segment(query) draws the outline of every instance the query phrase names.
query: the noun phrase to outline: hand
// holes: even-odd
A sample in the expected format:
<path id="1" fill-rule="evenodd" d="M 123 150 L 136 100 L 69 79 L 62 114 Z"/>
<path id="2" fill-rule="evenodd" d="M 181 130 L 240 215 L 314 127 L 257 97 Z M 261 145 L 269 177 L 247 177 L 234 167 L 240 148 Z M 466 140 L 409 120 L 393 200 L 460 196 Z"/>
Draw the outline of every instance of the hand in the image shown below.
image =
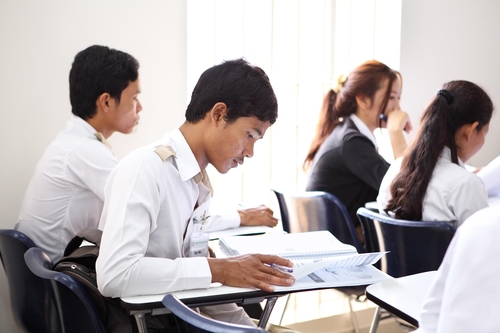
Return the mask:
<path id="1" fill-rule="evenodd" d="M 400 132 L 404 130 L 408 133 L 410 133 L 412 129 L 412 125 L 409 117 L 407 113 L 399 109 L 396 109 L 388 112 L 387 117 L 388 118 L 387 123 L 387 130 L 390 132 L 396 132 L 396 131 Z"/>
<path id="2" fill-rule="evenodd" d="M 215 252 L 210 248 L 212 247 L 208 247 L 209 257 L 212 258 L 216 258 Z"/>
<path id="3" fill-rule="evenodd" d="M 275 264 L 288 267 L 293 267 L 293 263 L 289 260 L 274 255 L 254 254 L 245 255 L 218 259 L 208 258 L 208 262 L 212 273 L 212 282 L 219 282 L 225 285 L 237 287 L 255 287 L 268 292 L 274 292 L 274 285 L 281 286 L 291 286 L 296 280 L 290 275 L 268 265 Z"/>
<path id="4" fill-rule="evenodd" d="M 259 207 L 251 208 L 239 209 L 238 212 L 240 216 L 240 226 L 266 226 L 275 227 L 279 221 L 273 216 L 273 211 L 269 208 L 263 205 L 257 206 Z"/>

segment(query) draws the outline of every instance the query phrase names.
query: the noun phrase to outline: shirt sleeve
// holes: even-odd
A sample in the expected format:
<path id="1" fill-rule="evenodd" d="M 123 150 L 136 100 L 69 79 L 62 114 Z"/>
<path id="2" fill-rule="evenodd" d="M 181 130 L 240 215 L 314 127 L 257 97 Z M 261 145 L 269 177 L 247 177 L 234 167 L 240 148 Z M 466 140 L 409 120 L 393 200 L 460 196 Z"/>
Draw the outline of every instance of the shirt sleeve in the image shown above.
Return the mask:
<path id="1" fill-rule="evenodd" d="M 146 256 L 150 233 L 156 229 L 157 220 L 162 202 L 162 190 L 167 178 L 163 171 L 163 162 L 154 154 L 146 154 L 145 158 L 135 158 L 125 163 L 120 163 L 112 174 L 105 190 L 106 194 L 105 203 L 100 225 L 103 229 L 100 252 L 96 265 L 98 287 L 103 296 L 114 297 L 119 297 L 163 293 L 188 289 L 209 288 L 211 281 L 211 274 L 207 259 L 202 257 L 194 258 L 178 258 L 174 259 Z M 173 235 L 171 241 L 176 241 Z"/>
<path id="2" fill-rule="evenodd" d="M 211 217 L 207 226 L 206 231 L 211 232 L 233 228 L 240 227 L 240 216 L 237 210 L 233 207 L 227 207 L 226 203 L 214 196 L 211 201 L 210 208 L 210 215 Z"/>
<path id="3" fill-rule="evenodd" d="M 419 322 L 423 332 L 495 332 L 498 328 L 497 316 L 500 310 L 497 300 L 498 292 L 498 284 L 495 278 L 499 273 L 499 265 L 490 265 L 492 258 L 498 258 L 500 254 L 500 247 L 497 236 L 500 231 L 499 216 L 500 211 L 498 207 L 491 207 L 482 210 L 471 216 L 457 231 L 449 247 L 425 301 Z"/>
<path id="4" fill-rule="evenodd" d="M 468 179 L 455 189 L 450 198 L 450 208 L 457 218 L 459 226 L 474 213 L 488 206 L 488 198 L 486 190 L 481 179 L 472 173 Z"/>
<path id="5" fill-rule="evenodd" d="M 382 180 L 388 169 L 389 165 L 377 151 L 369 139 L 360 135 L 346 137 L 342 147 L 342 156 L 347 168 L 355 175 L 375 190 L 378 191 Z"/>
<path id="6" fill-rule="evenodd" d="M 68 166 L 69 180 L 74 183 L 95 193 L 100 199 L 104 201 L 104 187 L 112 171 L 117 164 L 117 161 L 110 149 L 106 146 L 96 140 L 95 142 L 87 142 L 81 145 L 76 149 L 72 153 L 68 158 Z"/>

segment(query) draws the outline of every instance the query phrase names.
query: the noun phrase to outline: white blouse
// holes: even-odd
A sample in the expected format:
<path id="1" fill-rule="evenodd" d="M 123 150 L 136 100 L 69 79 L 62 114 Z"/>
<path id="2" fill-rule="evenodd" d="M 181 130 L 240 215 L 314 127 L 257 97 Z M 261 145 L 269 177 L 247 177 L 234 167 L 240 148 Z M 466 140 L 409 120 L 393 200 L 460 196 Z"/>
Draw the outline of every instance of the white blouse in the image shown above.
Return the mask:
<path id="1" fill-rule="evenodd" d="M 470 216 L 477 211 L 488 206 L 488 199 L 484 184 L 478 176 L 466 170 L 463 164 L 459 159 L 459 165 L 451 163 L 451 153 L 448 147 L 443 149 L 432 174 L 423 202 L 422 220 L 427 221 L 457 221 L 459 226 Z M 382 213 L 391 198 L 390 187 L 393 180 L 399 172 L 403 158 L 398 158 L 391 166 L 387 172 L 381 184 L 377 200 L 379 209 Z"/>

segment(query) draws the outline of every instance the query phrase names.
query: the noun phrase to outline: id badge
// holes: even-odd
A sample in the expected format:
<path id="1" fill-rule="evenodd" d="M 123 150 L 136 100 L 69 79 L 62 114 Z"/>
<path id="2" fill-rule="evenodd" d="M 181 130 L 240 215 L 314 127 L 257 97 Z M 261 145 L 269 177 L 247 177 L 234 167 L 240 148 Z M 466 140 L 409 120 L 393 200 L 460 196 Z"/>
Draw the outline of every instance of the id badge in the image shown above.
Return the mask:
<path id="1" fill-rule="evenodd" d="M 190 252 L 189 256 L 192 257 L 208 257 L 208 252 L 209 234 L 200 232 L 196 232 L 198 233 L 193 233 L 191 236 L 190 248 Z"/>
<path id="2" fill-rule="evenodd" d="M 206 222 L 210 216 L 207 216 L 206 211 L 204 211 L 203 215 L 197 218 L 193 218 L 193 232 L 191 235 L 190 247 L 189 256 L 192 257 L 208 257 L 208 252 L 209 234 L 203 231 Z"/>

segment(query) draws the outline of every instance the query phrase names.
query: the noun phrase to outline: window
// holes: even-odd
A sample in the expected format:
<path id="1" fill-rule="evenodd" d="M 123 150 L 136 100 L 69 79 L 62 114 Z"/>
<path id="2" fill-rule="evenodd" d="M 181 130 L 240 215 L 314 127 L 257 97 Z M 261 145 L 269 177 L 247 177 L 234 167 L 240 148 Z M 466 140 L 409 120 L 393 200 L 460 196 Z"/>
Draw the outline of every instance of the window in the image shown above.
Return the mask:
<path id="1" fill-rule="evenodd" d="M 254 157 L 245 161 L 244 165 L 232 170 L 227 175 L 220 175 L 212 168 L 207 169 L 210 175 L 216 198 L 228 203 L 266 204 L 278 213 L 278 207 L 270 188 L 274 187 L 284 190 L 304 190 L 307 176 L 302 169 L 302 164 L 315 131 L 319 110 L 324 93 L 335 84 L 337 77 L 368 59 L 377 59 L 395 69 L 399 69 L 401 13 L 401 0 L 211 0 L 187 0 L 187 16 L 188 92 L 191 92 L 201 73 L 206 69 L 223 61 L 242 57 L 264 69 L 269 76 L 278 99 L 278 120 L 267 132 L 264 139 L 256 143 Z"/>

